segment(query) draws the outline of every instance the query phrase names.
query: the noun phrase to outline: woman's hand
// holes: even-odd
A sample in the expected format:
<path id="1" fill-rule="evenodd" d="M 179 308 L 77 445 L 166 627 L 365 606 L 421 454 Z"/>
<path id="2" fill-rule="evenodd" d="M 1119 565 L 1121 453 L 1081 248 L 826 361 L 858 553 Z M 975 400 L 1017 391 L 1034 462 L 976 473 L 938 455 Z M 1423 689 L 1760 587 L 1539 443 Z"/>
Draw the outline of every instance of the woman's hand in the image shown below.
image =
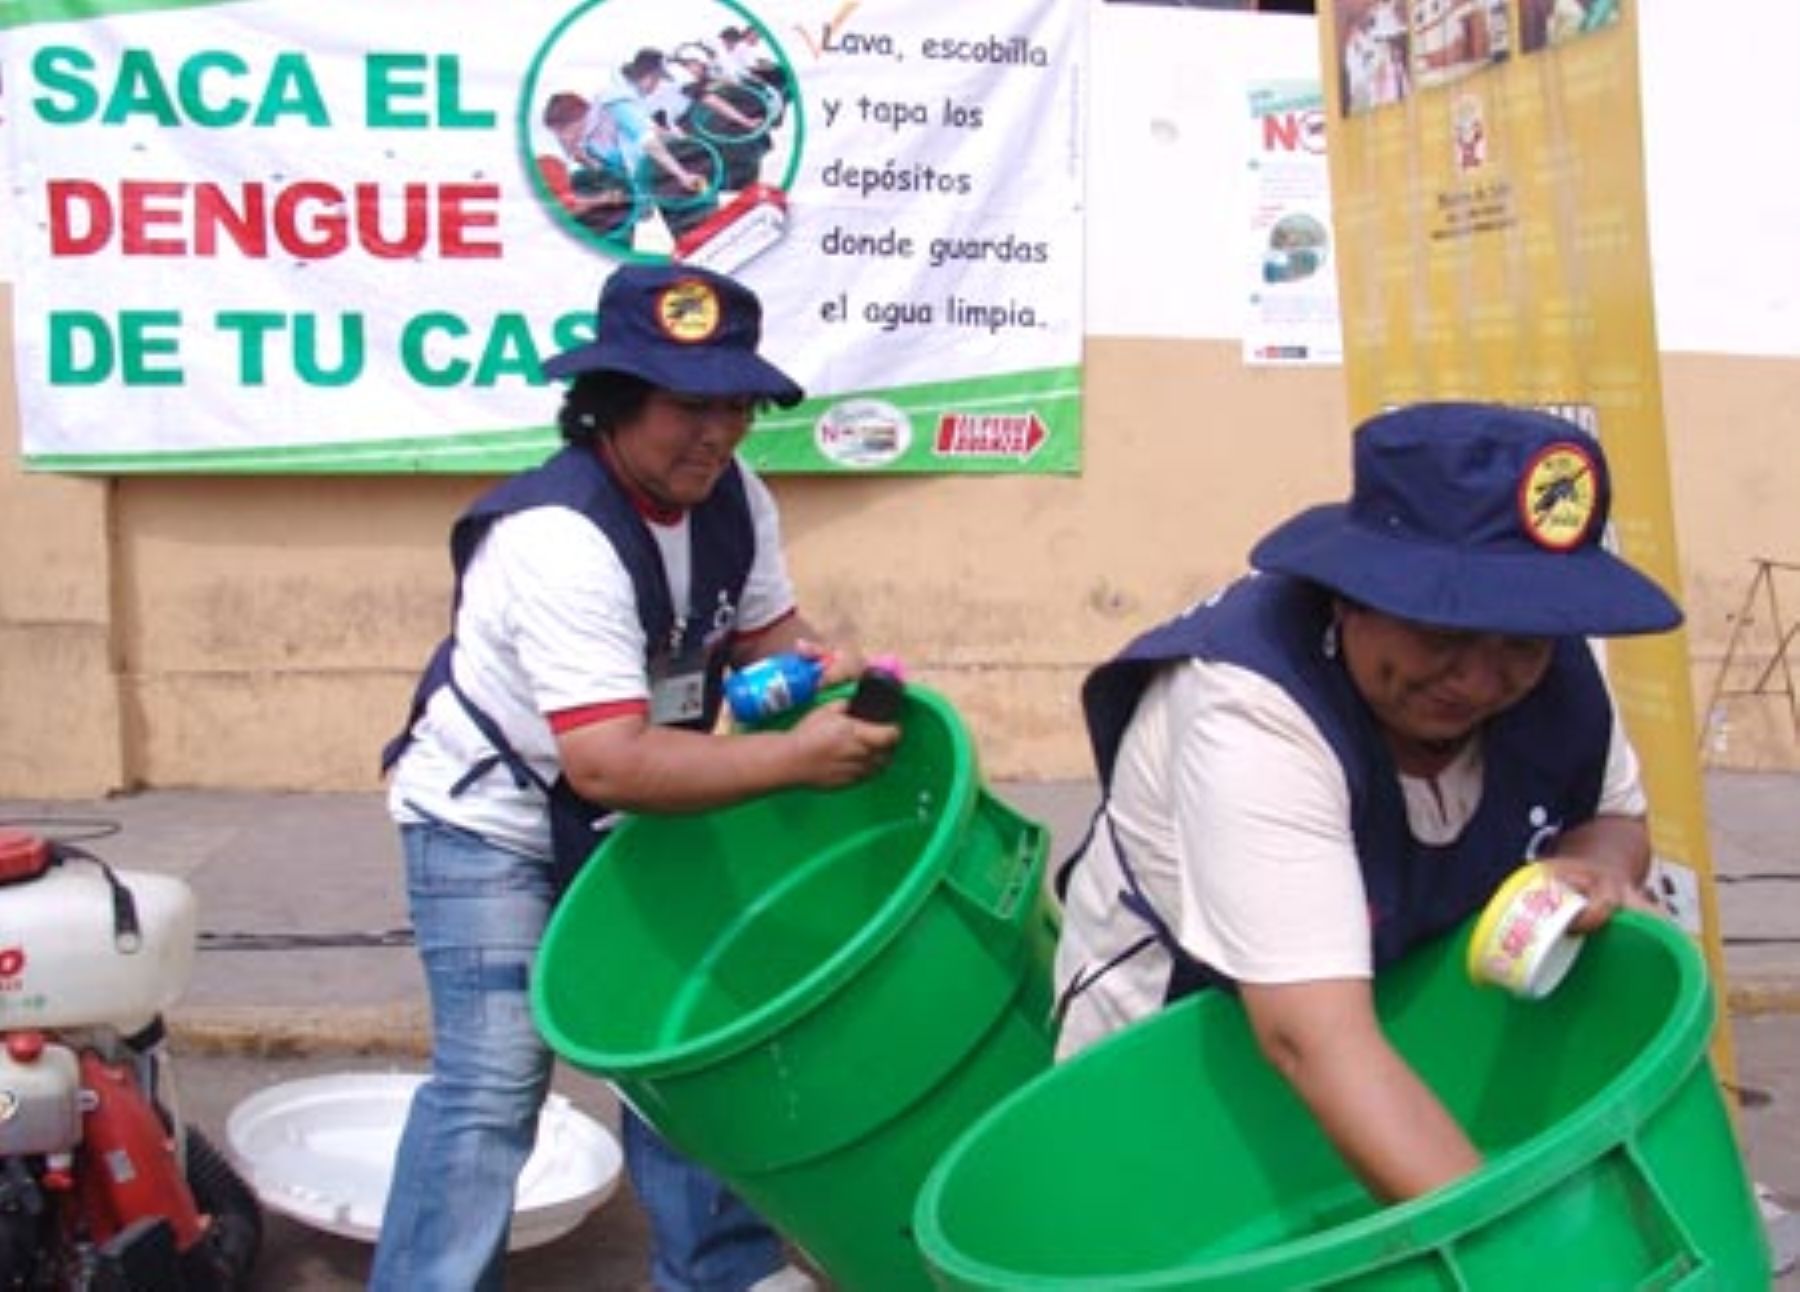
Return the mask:
<path id="1" fill-rule="evenodd" d="M 849 717 L 844 701 L 835 701 L 810 711 L 790 732 L 788 737 L 802 744 L 803 782 L 819 788 L 835 788 L 859 782 L 885 768 L 901 735 L 898 725 L 863 722 Z"/>
<path id="2" fill-rule="evenodd" d="M 1587 906 L 1570 925 L 1571 932 L 1582 934 L 1601 927 L 1621 908 L 1662 914 L 1662 909 L 1642 883 L 1627 875 L 1618 867 L 1577 857 L 1550 856 L 1538 860 L 1558 878 L 1586 898 Z"/>
<path id="3" fill-rule="evenodd" d="M 1586 933 L 1602 926 L 1618 909 L 1657 910 L 1644 888 L 1651 857 L 1648 828 L 1641 818 L 1617 815 L 1601 815 L 1565 832 L 1555 842 L 1555 851 L 1537 860 L 1586 898 L 1588 905 L 1570 925 L 1572 933 Z"/>

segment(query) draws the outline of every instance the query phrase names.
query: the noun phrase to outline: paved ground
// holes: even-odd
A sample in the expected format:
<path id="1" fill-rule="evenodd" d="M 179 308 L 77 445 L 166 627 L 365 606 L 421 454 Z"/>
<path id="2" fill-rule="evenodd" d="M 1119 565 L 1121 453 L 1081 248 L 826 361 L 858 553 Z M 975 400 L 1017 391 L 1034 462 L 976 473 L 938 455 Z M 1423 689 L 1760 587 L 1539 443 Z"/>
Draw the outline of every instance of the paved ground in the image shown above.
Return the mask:
<path id="1" fill-rule="evenodd" d="M 161 791 L 87 803 L 0 801 L 0 824 L 35 818 L 64 838 L 85 828 L 118 830 L 87 845 L 117 866 L 182 874 L 200 898 L 202 938 L 191 987 L 170 1017 L 186 1116 L 224 1146 L 226 1117 L 239 1099 L 302 1074 L 419 1068 L 425 1044 L 422 979 L 407 937 L 397 849 L 377 796 Z M 1800 776 L 1710 773 L 1707 791 L 1742 1110 L 1745 1151 L 1752 1175 L 1792 1209 L 1800 1205 L 1800 811 Z M 628 1190 L 621 1190 L 573 1234 L 512 1259 L 511 1284 L 523 1288 L 636 1289 L 643 1269 L 644 1225 Z M 368 1248 L 271 1216 L 259 1288 L 313 1292 L 363 1286 Z M 998 785 L 993 791 L 1051 827 L 1058 858 L 1079 836 L 1095 794 L 1086 783 Z M 603 1084 L 567 1071 L 558 1086 L 599 1119 L 610 1122 L 617 1108 Z M 1795 1216 L 1787 1216 L 1775 1233 L 1784 1255 L 1800 1250 Z M 1779 1282 L 1782 1292 L 1800 1292 L 1800 1273 Z"/>

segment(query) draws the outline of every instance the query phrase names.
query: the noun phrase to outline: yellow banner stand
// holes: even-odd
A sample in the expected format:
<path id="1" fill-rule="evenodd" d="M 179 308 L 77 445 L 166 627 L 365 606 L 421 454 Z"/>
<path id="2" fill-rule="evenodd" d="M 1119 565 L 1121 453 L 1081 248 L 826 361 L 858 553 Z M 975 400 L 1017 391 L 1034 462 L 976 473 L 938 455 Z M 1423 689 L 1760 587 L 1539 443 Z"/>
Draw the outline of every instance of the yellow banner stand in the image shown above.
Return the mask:
<path id="1" fill-rule="evenodd" d="M 1350 412 L 1358 420 L 1384 407 L 1429 399 L 1468 398 L 1531 405 L 1562 415 L 1603 441 L 1616 479 L 1611 538 L 1618 550 L 1674 593 L 1681 588 L 1665 444 L 1644 193 L 1635 0 L 1322 0 L 1320 26 L 1338 275 Z M 1694 720 L 1686 633 L 1610 642 L 1607 675 L 1643 764 L 1660 885 L 1683 924 L 1701 939 L 1722 999 L 1725 979 Z M 1728 1082 L 1736 1071 L 1724 1012 L 1713 1048 L 1720 1073 Z"/>

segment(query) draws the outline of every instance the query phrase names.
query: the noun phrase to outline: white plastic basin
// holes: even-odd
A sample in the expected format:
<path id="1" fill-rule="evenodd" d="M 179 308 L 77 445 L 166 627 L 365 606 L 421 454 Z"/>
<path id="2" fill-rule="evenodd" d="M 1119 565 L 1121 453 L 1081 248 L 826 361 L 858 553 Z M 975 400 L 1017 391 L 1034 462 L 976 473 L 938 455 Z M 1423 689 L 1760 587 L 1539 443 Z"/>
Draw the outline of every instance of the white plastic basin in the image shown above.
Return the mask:
<path id="1" fill-rule="evenodd" d="M 416 1073 L 344 1073 L 303 1079 L 266 1088 L 234 1106 L 225 1131 L 236 1166 L 266 1207 L 317 1229 L 372 1243 L 378 1234 L 400 1136 L 412 1095 L 425 1077 Z M 545 1244 L 571 1231 L 616 1190 L 622 1170 L 622 1153 L 613 1133 L 553 1091 L 542 1110 L 536 1144 L 519 1180 L 509 1250 L 520 1250 Z"/>

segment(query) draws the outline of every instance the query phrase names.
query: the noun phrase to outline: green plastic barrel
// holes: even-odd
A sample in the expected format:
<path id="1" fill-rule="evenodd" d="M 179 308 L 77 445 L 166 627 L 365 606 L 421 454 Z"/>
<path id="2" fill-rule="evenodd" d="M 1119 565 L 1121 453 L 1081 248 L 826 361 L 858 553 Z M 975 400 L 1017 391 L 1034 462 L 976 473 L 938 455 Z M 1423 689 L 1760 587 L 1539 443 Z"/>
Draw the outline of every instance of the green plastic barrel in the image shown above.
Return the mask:
<path id="1" fill-rule="evenodd" d="M 1416 952 L 1377 982 L 1378 1007 L 1393 1041 L 1471 1134 L 1487 1160 L 1478 1172 L 1423 1198 L 1383 1209 L 1352 1177 L 1302 1105 L 1259 1054 L 1240 1003 L 1223 993 L 1202 993 L 1123 1031 L 1046 1074 L 986 1114 L 947 1152 L 921 1191 L 915 1216 L 919 1243 L 941 1286 L 950 1289 L 1339 1289 L 1428 1290 L 1763 1289 L 1770 1279 L 1763 1229 L 1730 1121 L 1706 1054 L 1715 1011 L 1701 956 L 1683 932 L 1655 918 L 1623 913 L 1591 937 L 1569 976 L 1550 998 L 1530 1003 L 1468 982 L 1463 965 L 1470 925 Z"/>
<path id="2" fill-rule="evenodd" d="M 1051 1065 L 1050 966 L 1056 926 L 1042 886 L 1048 833 L 984 791 L 966 728 L 946 701 L 926 687 L 908 686 L 901 740 L 891 764 L 872 780 L 834 791 L 789 790 L 711 813 L 631 818 L 598 850 L 555 911 L 532 981 L 535 1018 L 553 1047 L 576 1066 L 609 1079 L 674 1146 L 710 1167 L 851 1292 L 931 1287 L 911 1230 L 912 1204 L 931 1165 L 976 1116 Z"/>

